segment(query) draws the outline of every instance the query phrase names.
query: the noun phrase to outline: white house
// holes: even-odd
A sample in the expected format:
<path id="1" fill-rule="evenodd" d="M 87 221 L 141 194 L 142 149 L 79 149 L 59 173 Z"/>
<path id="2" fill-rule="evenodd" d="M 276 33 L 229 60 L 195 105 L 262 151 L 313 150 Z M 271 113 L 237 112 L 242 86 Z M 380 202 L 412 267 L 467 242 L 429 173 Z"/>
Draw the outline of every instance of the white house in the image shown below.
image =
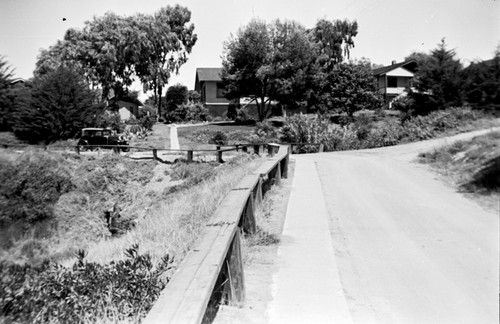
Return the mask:
<path id="1" fill-rule="evenodd" d="M 411 60 L 406 62 L 396 63 L 394 60 L 391 65 L 379 68 L 373 70 L 373 76 L 377 79 L 379 92 L 383 95 L 387 106 L 390 107 L 392 100 L 398 96 L 408 91 L 412 87 L 412 83 L 417 66 L 416 61 Z"/>

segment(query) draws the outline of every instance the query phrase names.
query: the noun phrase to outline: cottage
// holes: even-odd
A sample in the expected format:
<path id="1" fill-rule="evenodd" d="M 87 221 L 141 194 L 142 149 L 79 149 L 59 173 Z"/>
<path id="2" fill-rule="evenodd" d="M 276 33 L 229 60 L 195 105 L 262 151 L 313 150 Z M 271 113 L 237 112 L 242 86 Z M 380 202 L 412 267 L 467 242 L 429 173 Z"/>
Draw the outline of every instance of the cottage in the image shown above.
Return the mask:
<path id="1" fill-rule="evenodd" d="M 220 74 L 222 69 L 220 68 L 197 68 L 196 73 L 195 86 L 195 90 L 201 94 L 201 101 L 208 109 L 211 115 L 215 117 L 220 116 L 227 112 L 230 101 L 225 98 L 225 91 Z"/>
<path id="2" fill-rule="evenodd" d="M 137 99 L 114 97 L 108 100 L 108 108 L 112 111 L 118 112 L 120 116 L 120 119 L 124 121 L 135 118 L 139 118 L 139 107 L 143 106 L 143 103 Z"/>
<path id="3" fill-rule="evenodd" d="M 394 60 L 391 65 L 379 68 L 373 70 L 373 76 L 377 79 L 379 92 L 383 95 L 386 105 L 390 108 L 392 100 L 398 96 L 408 91 L 412 87 L 412 83 L 417 66 L 416 61 L 411 60 L 406 62 L 396 63 Z"/>

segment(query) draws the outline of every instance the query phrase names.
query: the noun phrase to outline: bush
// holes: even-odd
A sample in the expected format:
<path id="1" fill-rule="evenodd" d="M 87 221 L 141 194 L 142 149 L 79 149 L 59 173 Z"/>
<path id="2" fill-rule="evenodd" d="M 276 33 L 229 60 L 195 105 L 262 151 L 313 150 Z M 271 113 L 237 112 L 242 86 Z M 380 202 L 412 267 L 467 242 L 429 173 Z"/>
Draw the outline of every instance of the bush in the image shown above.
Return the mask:
<path id="1" fill-rule="evenodd" d="M 30 223 L 36 222 L 53 217 L 54 206 L 61 195 L 69 191 L 74 187 L 69 173 L 55 158 L 45 152 L 39 153 L 31 152 L 21 156 L 17 161 L 13 162 L 0 157 L 0 222 L 9 223 L 15 221 L 24 221 Z"/>
<path id="2" fill-rule="evenodd" d="M 105 112 L 98 117 L 96 123 L 96 127 L 108 128 L 113 130 L 117 132 L 118 133 L 123 133 L 126 127 L 126 124 L 122 121 L 120 116 L 118 112 L 105 111 Z"/>
<path id="3" fill-rule="evenodd" d="M 410 113 L 414 110 L 415 102 L 410 96 L 406 95 L 401 95 L 392 100 L 391 103 L 391 108 L 394 110 L 398 110 L 402 112 L 409 113 Z"/>
<path id="4" fill-rule="evenodd" d="M 262 139 L 273 140 L 278 138 L 278 129 L 272 125 L 272 123 L 268 121 L 263 121 L 265 122 L 260 122 L 256 124 L 255 133 L 258 137 Z"/>
<path id="5" fill-rule="evenodd" d="M 169 111 L 165 114 L 166 122 L 171 123 L 175 122 L 179 122 L 194 121 L 194 122 L 205 121 L 209 118 L 209 113 L 207 108 L 203 104 L 199 103 L 187 103 L 185 104 L 179 105 L 173 110 Z"/>
<path id="6" fill-rule="evenodd" d="M 0 272 L 2 279 L 0 283 L 0 298 L 1 320 L 6 322 L 25 323 L 81 323 L 98 322 L 108 319 L 116 321 L 133 320 L 134 322 L 145 316 L 169 280 L 161 276 L 170 269 L 173 260 L 167 255 L 154 267 L 149 254 L 138 255 L 138 246 L 134 245 L 124 253 L 128 259 L 103 265 L 84 261 L 85 253 L 81 250 L 78 254 L 78 260 L 71 269 L 47 262 L 38 267 L 14 265 L 0 264 Z"/>
<path id="7" fill-rule="evenodd" d="M 279 137 L 282 142 L 291 143 L 295 143 L 322 144 L 326 145 L 332 132 L 332 129 L 329 124 L 328 120 L 321 118 L 316 115 L 311 116 L 309 115 L 297 114 L 285 119 L 284 125 L 281 129 Z M 316 150 L 316 147 L 312 146 L 303 146 L 298 149 L 302 152 L 312 152 Z"/>
<path id="8" fill-rule="evenodd" d="M 227 145 L 228 141 L 228 137 L 224 132 L 220 131 L 216 131 L 214 135 L 212 136 L 208 142 L 208 143 L 218 145 Z"/>

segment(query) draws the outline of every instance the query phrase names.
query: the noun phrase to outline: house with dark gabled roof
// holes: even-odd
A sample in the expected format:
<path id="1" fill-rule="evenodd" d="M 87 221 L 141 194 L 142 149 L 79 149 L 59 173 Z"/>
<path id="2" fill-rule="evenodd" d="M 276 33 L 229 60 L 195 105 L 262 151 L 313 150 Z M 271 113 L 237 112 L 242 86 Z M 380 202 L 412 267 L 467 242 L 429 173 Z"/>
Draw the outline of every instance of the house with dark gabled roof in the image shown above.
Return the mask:
<path id="1" fill-rule="evenodd" d="M 377 80 L 379 92 L 383 95 L 386 104 L 389 108 L 391 105 L 391 101 L 398 96 L 408 91 L 412 87 L 412 83 L 417 67 L 417 63 L 413 60 L 397 63 L 394 60 L 391 65 L 379 68 L 373 70 L 373 75 Z"/>
<path id="2" fill-rule="evenodd" d="M 221 75 L 222 68 L 197 68 L 196 72 L 195 85 L 194 89 L 201 94 L 201 102 L 208 108 L 211 115 L 215 117 L 220 116 L 227 112 L 230 101 L 225 98 L 225 89 L 222 82 Z"/>

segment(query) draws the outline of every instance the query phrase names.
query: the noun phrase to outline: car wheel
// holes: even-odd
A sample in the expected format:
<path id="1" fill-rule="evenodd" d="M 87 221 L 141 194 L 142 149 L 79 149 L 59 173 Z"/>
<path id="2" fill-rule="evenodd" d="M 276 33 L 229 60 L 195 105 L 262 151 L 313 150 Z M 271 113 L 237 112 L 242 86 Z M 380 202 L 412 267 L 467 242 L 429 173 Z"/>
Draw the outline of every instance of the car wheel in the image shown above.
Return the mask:
<path id="1" fill-rule="evenodd" d="M 130 147 L 123 147 L 121 148 L 123 152 L 129 152 L 130 151 Z"/>

